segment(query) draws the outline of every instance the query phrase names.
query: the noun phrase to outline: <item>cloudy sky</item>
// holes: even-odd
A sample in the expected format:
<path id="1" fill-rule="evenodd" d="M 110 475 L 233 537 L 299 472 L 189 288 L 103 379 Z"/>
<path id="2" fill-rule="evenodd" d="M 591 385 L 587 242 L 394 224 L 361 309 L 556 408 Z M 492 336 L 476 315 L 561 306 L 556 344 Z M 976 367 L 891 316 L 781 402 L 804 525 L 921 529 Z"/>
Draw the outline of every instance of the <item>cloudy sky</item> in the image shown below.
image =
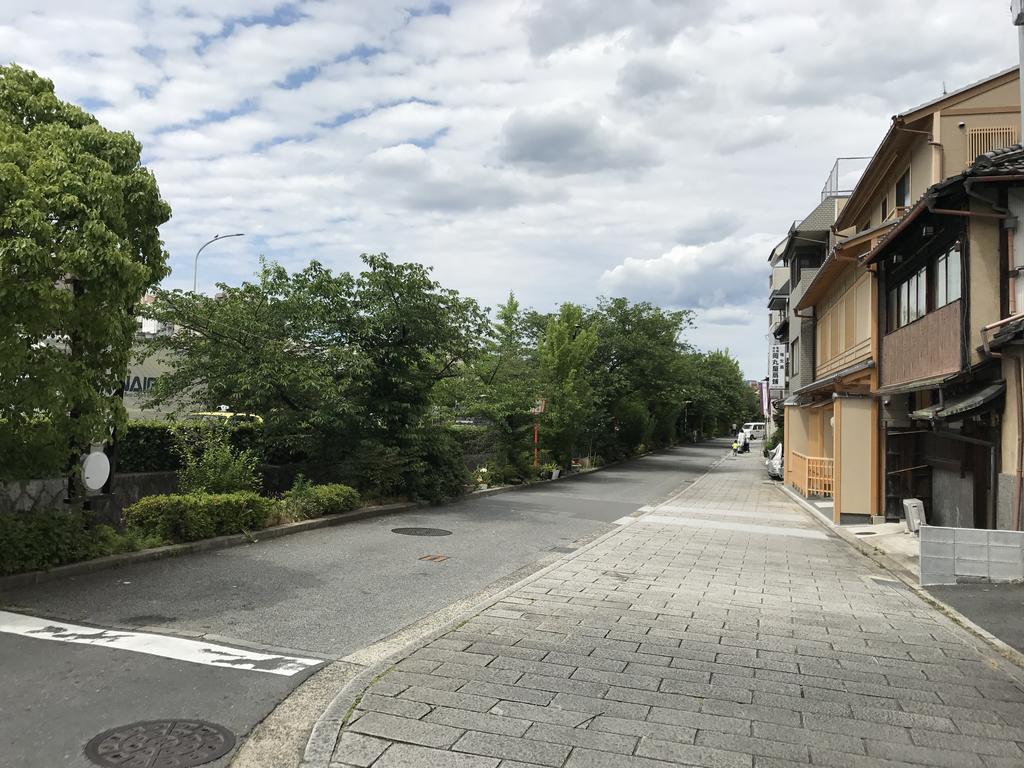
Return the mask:
<path id="1" fill-rule="evenodd" d="M 214 233 L 245 232 L 202 253 L 199 289 L 250 277 L 261 254 L 295 268 L 314 258 L 341 270 L 357 268 L 360 252 L 387 251 L 393 258 L 432 264 L 440 281 L 493 306 L 512 290 L 529 306 L 548 311 L 565 299 L 589 303 L 602 294 L 699 310 L 695 344 L 731 349 L 752 379 L 766 375 L 766 257 L 791 223 L 813 209 L 835 156 L 871 154 L 894 113 L 1017 63 L 1017 48 L 1006 0 L 525 0 L 343 0 L 280 2 L 276 0 L 73 0 L 0 3 L 0 56 L 53 78 L 60 96 L 92 110 L 107 127 L 134 131 L 175 215 L 163 229 L 173 269 L 168 286 L 190 288 L 194 250 Z"/>

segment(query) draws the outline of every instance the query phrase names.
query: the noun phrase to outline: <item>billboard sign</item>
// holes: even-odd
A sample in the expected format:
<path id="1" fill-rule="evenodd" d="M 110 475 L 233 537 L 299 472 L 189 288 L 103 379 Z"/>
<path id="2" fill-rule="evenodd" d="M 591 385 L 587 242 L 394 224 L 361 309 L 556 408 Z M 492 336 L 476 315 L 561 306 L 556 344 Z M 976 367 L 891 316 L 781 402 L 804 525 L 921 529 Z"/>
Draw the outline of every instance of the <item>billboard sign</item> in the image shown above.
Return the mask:
<path id="1" fill-rule="evenodd" d="M 786 384 L 786 368 L 787 346 L 784 344 L 774 344 L 770 346 L 769 369 L 769 385 L 771 389 L 784 389 Z"/>

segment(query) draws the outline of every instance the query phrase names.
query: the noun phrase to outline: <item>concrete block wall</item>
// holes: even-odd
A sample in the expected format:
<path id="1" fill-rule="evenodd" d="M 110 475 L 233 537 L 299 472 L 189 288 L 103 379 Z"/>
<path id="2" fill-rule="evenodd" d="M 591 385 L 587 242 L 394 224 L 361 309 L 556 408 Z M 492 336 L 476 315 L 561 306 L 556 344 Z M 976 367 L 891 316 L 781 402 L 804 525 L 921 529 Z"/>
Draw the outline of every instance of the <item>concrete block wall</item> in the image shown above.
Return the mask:
<path id="1" fill-rule="evenodd" d="M 1024 582 L 1024 532 L 931 526 L 922 526 L 920 530 L 920 579 L 922 585 L 953 584 L 971 582 Z"/>

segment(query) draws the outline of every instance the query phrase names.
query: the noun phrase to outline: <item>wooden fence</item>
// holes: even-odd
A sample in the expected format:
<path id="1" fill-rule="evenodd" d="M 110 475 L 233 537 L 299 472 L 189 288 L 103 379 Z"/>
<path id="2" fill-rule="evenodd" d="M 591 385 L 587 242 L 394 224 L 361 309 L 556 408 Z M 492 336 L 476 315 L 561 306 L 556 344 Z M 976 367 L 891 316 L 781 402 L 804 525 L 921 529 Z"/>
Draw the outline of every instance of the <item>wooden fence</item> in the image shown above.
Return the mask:
<path id="1" fill-rule="evenodd" d="M 792 451 L 791 483 L 794 488 L 804 496 L 813 496 L 832 497 L 834 493 L 834 459 L 825 457 L 812 457 Z"/>

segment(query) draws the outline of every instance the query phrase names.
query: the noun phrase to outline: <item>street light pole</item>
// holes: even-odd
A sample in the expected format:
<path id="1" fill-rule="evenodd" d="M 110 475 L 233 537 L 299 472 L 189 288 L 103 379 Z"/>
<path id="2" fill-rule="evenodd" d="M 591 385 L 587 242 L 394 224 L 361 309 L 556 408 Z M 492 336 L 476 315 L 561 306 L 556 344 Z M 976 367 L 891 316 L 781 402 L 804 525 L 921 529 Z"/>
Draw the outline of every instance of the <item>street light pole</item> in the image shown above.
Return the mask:
<path id="1" fill-rule="evenodd" d="M 244 233 L 235 233 L 222 236 L 217 234 L 210 240 L 206 242 L 200 247 L 196 253 L 194 261 L 193 293 L 197 293 L 197 275 L 198 259 L 201 252 L 209 245 L 217 241 L 233 237 L 240 237 L 244 236 Z"/>

